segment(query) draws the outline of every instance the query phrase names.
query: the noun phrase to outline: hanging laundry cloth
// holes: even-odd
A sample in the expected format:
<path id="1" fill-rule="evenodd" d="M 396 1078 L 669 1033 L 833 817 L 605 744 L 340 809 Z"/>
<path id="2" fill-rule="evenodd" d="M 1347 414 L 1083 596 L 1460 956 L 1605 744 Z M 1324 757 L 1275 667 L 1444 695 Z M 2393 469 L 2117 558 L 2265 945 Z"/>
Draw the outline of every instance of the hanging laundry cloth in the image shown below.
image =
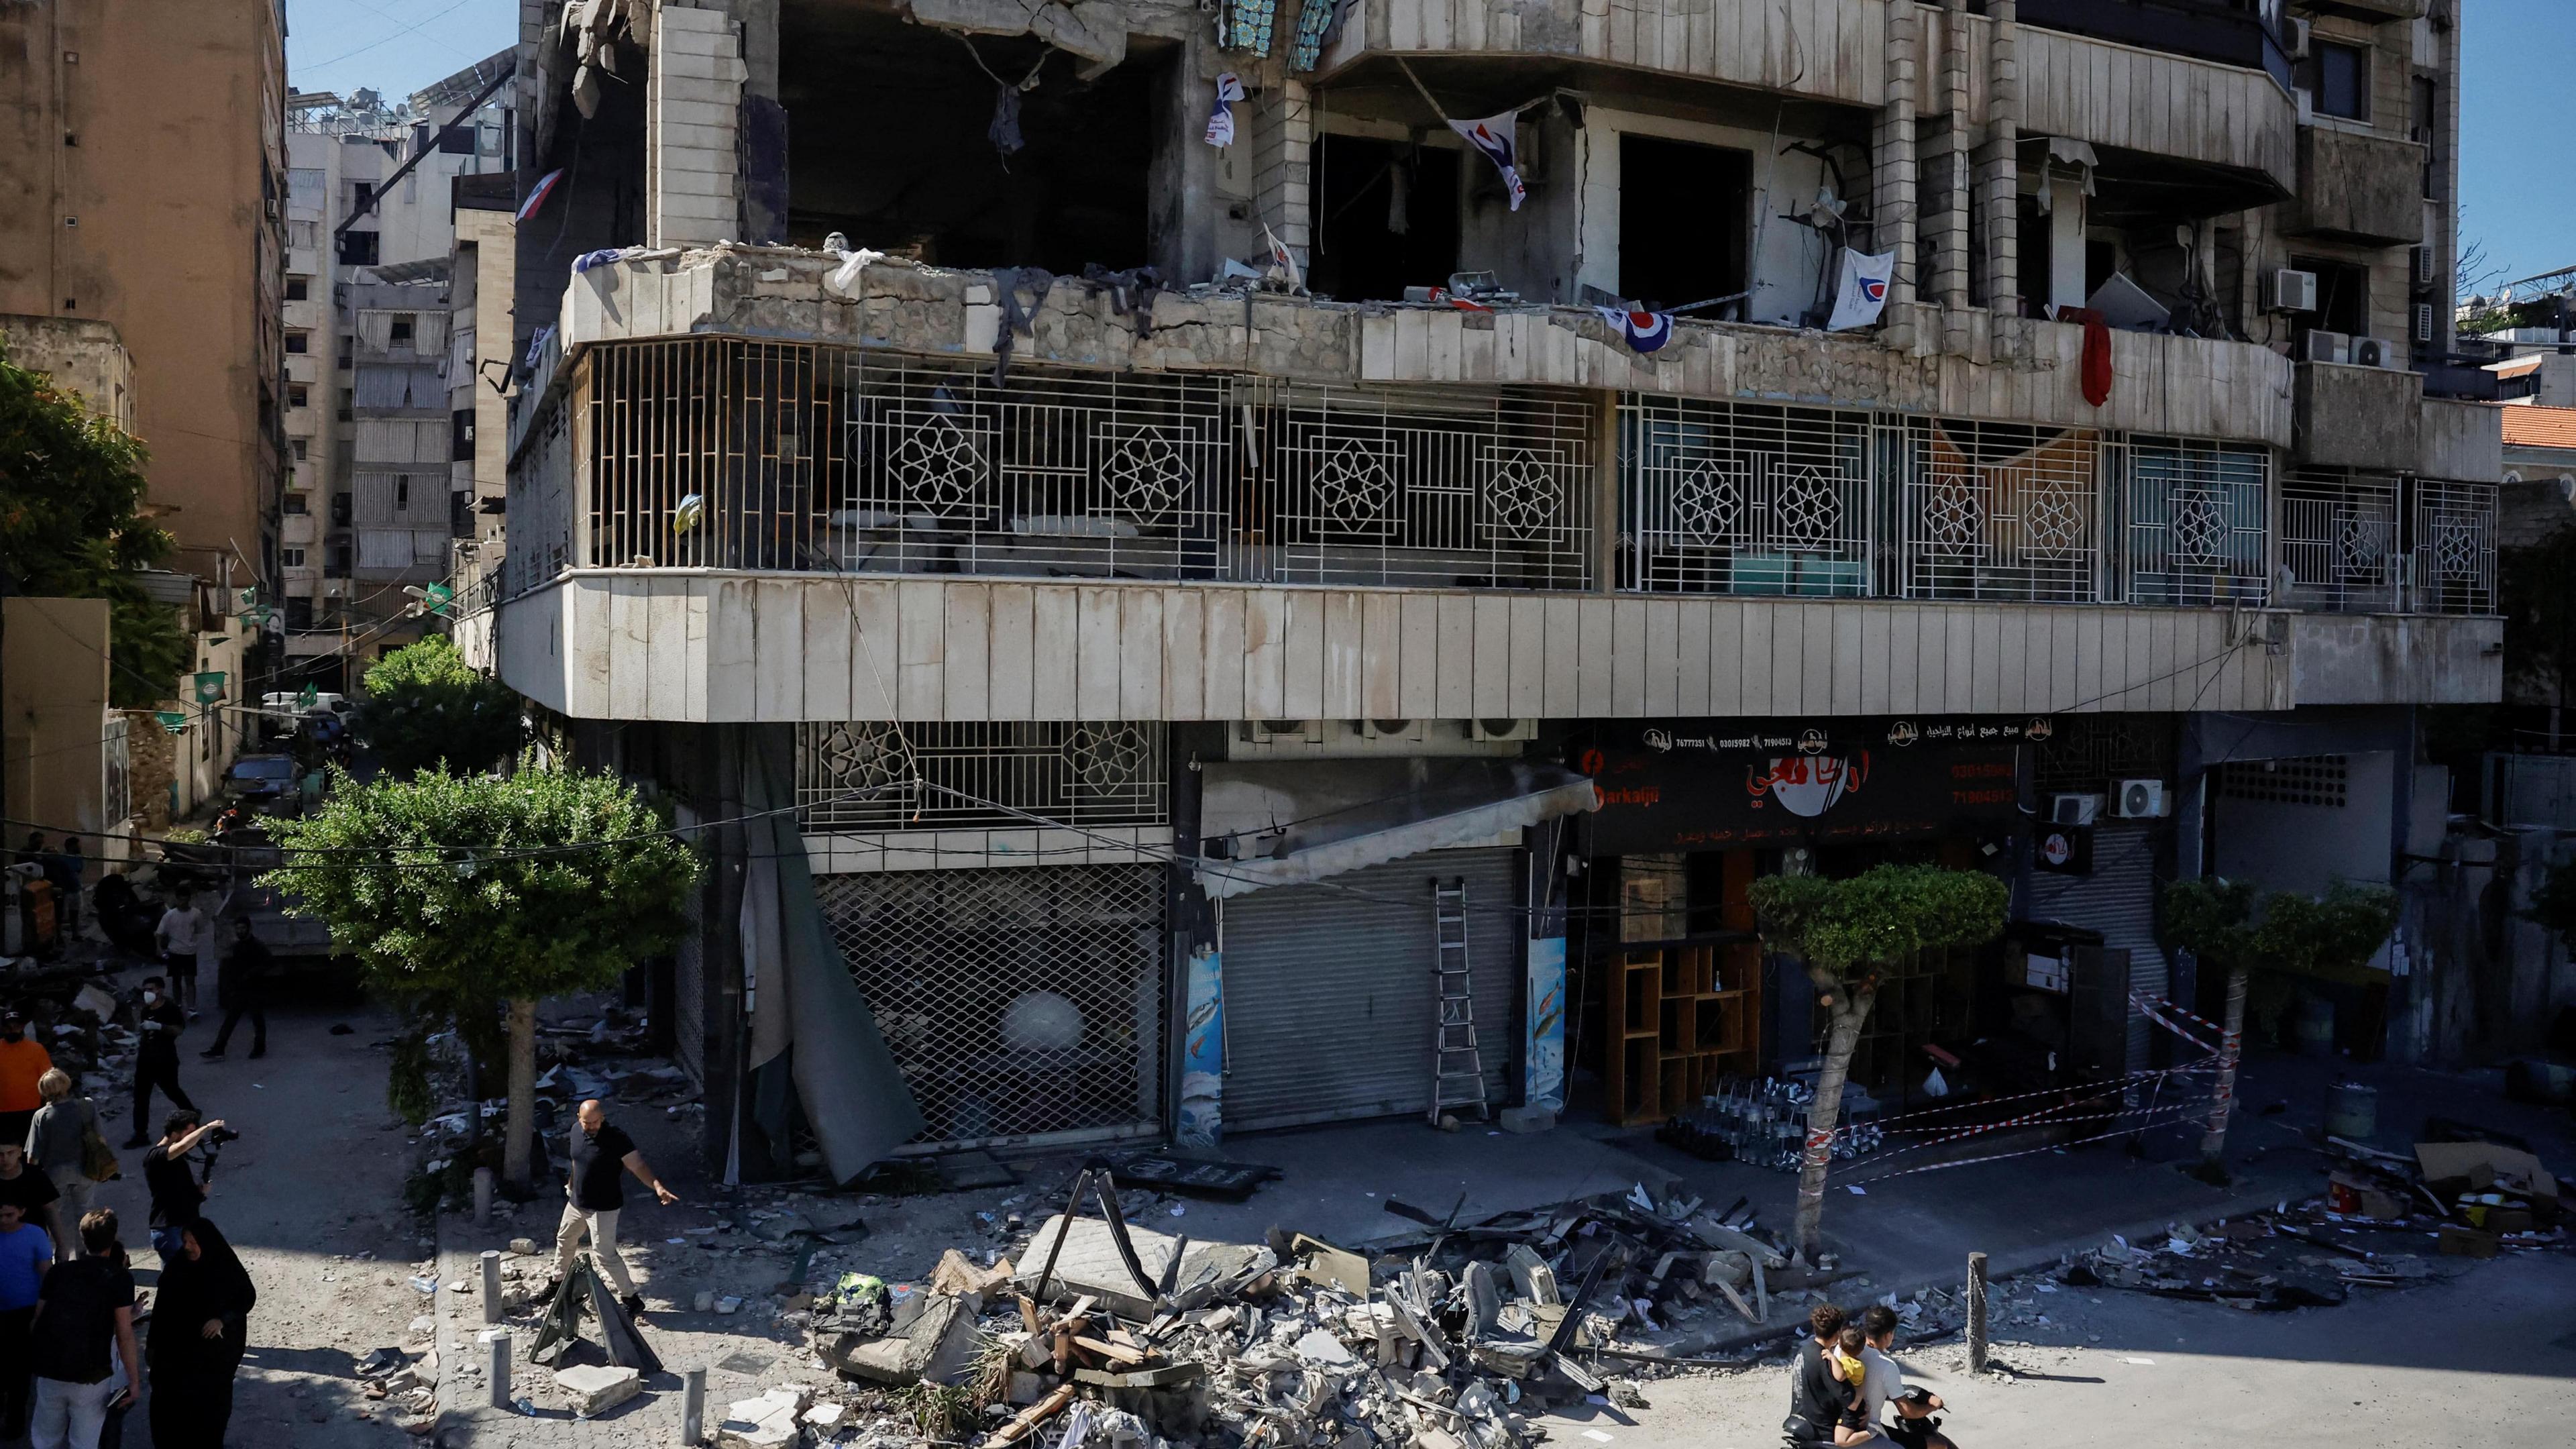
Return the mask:
<path id="1" fill-rule="evenodd" d="M 1225 0 L 1220 14 L 1218 43 L 1221 49 L 1247 52 L 1267 58 L 1271 50 L 1278 0 Z"/>

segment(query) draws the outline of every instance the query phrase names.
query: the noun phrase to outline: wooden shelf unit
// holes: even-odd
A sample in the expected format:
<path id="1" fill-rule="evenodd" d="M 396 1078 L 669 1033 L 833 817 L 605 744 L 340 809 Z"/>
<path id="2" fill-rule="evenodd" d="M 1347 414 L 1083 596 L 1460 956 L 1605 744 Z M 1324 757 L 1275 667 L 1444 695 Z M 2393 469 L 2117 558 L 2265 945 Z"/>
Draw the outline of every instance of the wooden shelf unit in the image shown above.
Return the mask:
<path id="1" fill-rule="evenodd" d="M 1621 946 L 1606 961 L 1603 1019 L 1609 1034 L 1603 1054 L 1605 1116 L 1621 1126 L 1657 1122 L 1696 1106 L 1721 1076 L 1757 1070 L 1761 1000 L 1761 954 L 1758 942 L 1743 940 L 1686 940 Z"/>

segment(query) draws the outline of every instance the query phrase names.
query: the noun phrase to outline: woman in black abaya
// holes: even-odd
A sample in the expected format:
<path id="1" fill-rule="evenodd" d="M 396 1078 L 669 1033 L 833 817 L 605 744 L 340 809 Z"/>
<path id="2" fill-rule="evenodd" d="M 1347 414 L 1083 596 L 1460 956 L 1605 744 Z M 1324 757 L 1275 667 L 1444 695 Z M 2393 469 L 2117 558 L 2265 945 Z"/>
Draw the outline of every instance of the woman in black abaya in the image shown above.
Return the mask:
<path id="1" fill-rule="evenodd" d="M 202 1218 L 184 1230 L 181 1252 L 165 1265 L 157 1288 L 145 1357 L 150 1381 L 149 1411 L 154 1449 L 221 1449 L 232 1406 L 234 1377 L 246 1346 L 247 1317 L 257 1298 L 248 1274 L 216 1225 Z"/>

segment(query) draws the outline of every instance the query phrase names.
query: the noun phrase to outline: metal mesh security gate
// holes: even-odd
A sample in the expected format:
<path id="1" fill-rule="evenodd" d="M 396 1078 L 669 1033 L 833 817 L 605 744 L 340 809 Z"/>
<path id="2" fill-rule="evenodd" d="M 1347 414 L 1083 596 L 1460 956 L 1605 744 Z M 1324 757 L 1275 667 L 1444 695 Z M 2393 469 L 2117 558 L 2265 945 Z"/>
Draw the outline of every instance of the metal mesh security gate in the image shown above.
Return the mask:
<path id="1" fill-rule="evenodd" d="M 1160 867 L 1139 865 L 1021 868 L 826 876 L 815 880 L 824 918 L 927 1121 L 916 1147 L 1149 1136 L 1160 1133 L 1165 1003 L 1164 884 Z"/>

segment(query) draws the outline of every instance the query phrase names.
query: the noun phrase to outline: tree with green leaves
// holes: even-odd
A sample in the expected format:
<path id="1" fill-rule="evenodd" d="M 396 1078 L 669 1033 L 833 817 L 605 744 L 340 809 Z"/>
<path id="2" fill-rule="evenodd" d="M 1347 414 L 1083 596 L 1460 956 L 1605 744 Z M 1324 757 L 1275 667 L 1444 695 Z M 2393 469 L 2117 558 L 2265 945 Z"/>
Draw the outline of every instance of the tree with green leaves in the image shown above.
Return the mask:
<path id="1" fill-rule="evenodd" d="M 1925 866 L 1881 865 L 1849 879 L 1781 875 L 1753 882 L 1748 893 L 1766 946 L 1801 959 L 1830 1018 L 1827 1048 L 1809 1111 L 1795 1226 L 1800 1251 L 1812 1260 L 1821 1246 L 1820 1222 L 1825 1180 L 1848 1072 L 1881 978 L 1889 968 L 1923 955 L 1992 941 L 2003 929 L 2010 892 L 2000 879 L 1978 872 Z"/>
<path id="2" fill-rule="evenodd" d="M 686 904 L 701 869 L 695 852 L 672 834 L 663 812 L 614 774 L 552 768 L 525 759 L 509 777 L 420 774 L 362 783 L 343 777 L 318 813 L 268 822 L 286 862 L 262 881 L 289 891 L 290 911 L 328 922 L 336 949 L 356 957 L 369 984 L 407 1006 L 507 1002 L 508 1103 L 503 1175 L 518 1188 L 530 1186 L 536 1003 L 542 997 L 606 988 L 632 965 L 670 950 L 689 926 Z"/>
<path id="3" fill-rule="evenodd" d="M 497 767 L 516 753 L 522 736 L 520 696 L 496 678 L 475 671 L 445 636 L 432 636 L 382 655 L 362 676 L 367 698 L 358 711 L 356 727 L 388 774 L 405 775 L 424 769 L 476 774 Z"/>
<path id="4" fill-rule="evenodd" d="M 2217 1079 L 2213 1088 L 2211 1113 L 2203 1137 L 2201 1174 L 2223 1180 L 2223 1153 L 2229 1122 L 2248 991 L 2248 972 L 2257 950 L 2251 921 L 2256 897 L 2253 884 L 2214 877 L 2175 881 L 2162 894 L 2164 937 L 2192 954 L 2199 966 L 2228 973 Z"/>
<path id="5" fill-rule="evenodd" d="M 110 607 L 111 702 L 121 708 L 152 708 L 167 699 L 190 660 L 190 646 L 173 608 L 146 595 L 139 572 L 164 564 L 176 547 L 171 535 L 143 518 L 145 445 L 42 374 L 10 363 L 0 337 L 0 564 L 16 593 L 31 596 L 107 599 Z"/>

